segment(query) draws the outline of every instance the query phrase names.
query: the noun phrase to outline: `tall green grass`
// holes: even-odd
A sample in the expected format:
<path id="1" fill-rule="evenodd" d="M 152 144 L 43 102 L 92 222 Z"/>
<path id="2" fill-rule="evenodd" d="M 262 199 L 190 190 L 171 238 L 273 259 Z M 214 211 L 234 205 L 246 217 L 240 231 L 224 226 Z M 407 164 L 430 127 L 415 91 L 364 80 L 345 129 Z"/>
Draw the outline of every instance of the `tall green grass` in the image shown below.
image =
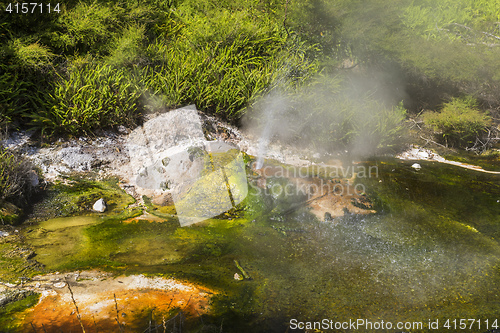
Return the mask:
<path id="1" fill-rule="evenodd" d="M 140 114 L 139 100 L 142 95 L 142 90 L 135 85 L 133 80 L 125 69 L 116 69 L 108 65 L 90 62 L 70 67 L 66 76 L 60 76 L 58 80 L 52 83 L 52 91 L 44 101 L 45 109 L 30 115 L 32 126 L 41 129 L 44 134 L 50 136 L 57 134 L 88 134 L 100 128 L 105 128 L 120 125 L 131 126 Z"/>
<path id="2" fill-rule="evenodd" d="M 14 73 L 4 72 L 0 77 L 0 127 L 5 128 L 15 120 L 21 117 L 26 112 L 29 110 L 27 101 L 25 97 L 28 93 L 27 84 L 23 81 Z"/>
<path id="3" fill-rule="evenodd" d="M 304 79 L 317 71 L 314 63 L 305 59 L 300 48 L 298 50 L 286 45 L 285 39 L 273 36 L 256 40 L 244 35 L 235 36 L 230 44 L 213 43 L 197 48 L 187 44 L 176 43 L 172 45 L 164 41 L 159 41 L 149 46 L 146 52 L 156 65 L 144 68 L 141 74 L 144 78 L 144 84 L 153 95 L 159 97 L 165 105 L 171 107 L 185 103 L 195 103 L 199 108 L 219 115 L 224 118 L 231 120 L 238 119 L 245 111 L 245 107 L 251 104 L 271 86 L 284 77 L 288 84 L 297 84 L 293 81 Z"/>

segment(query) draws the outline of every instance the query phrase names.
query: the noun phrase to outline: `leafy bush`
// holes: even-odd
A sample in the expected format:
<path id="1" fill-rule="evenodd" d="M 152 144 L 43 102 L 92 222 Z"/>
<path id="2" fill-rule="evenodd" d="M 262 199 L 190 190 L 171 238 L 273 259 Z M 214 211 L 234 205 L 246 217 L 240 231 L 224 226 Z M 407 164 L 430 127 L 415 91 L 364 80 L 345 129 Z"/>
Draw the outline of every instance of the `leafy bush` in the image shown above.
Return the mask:
<path id="1" fill-rule="evenodd" d="M 39 98 L 45 94 L 47 85 L 54 75 L 53 61 L 57 58 L 49 48 L 37 42 L 32 42 L 32 38 L 15 38 L 0 46 L 0 125 L 4 128 L 13 128 L 25 123 L 26 115 L 35 110 L 39 110 L 41 105 Z"/>
<path id="2" fill-rule="evenodd" d="M 427 111 L 422 116 L 425 124 L 432 127 L 440 136 L 443 142 L 450 145 L 459 147 L 466 146 L 473 144 L 476 138 L 486 131 L 486 130 L 492 123 L 491 117 L 477 109 L 477 101 L 469 96 L 464 98 L 455 98 L 445 104 L 440 112 Z"/>
<path id="3" fill-rule="evenodd" d="M 48 47 L 40 44 L 37 42 L 28 44 L 21 42 L 18 38 L 11 43 L 11 48 L 13 55 L 14 59 L 13 64 L 15 69 L 17 67 L 20 69 L 38 69 L 45 68 L 50 65 L 52 59 L 54 55 Z"/>
<path id="4" fill-rule="evenodd" d="M 28 111 L 26 96 L 28 92 L 26 82 L 19 80 L 18 75 L 8 72 L 4 72 L 0 77 L 0 127 L 5 128 L 15 119 L 21 116 L 24 112 Z"/>

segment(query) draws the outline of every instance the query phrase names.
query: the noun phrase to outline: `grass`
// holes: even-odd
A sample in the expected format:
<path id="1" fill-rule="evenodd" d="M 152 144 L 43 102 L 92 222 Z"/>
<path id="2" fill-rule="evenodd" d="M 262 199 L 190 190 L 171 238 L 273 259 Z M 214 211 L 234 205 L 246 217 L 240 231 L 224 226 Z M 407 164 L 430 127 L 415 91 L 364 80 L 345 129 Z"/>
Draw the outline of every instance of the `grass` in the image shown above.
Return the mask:
<path id="1" fill-rule="evenodd" d="M 122 69 L 117 70 L 108 65 L 93 64 L 91 63 L 80 66 L 75 66 L 68 70 L 67 77 L 60 77 L 54 84 L 54 89 L 45 102 L 46 109 L 34 114 L 30 115 L 32 127 L 40 128 L 42 133 L 51 136 L 57 134 L 66 133 L 74 135 L 90 133 L 98 128 L 107 128 L 120 125 L 132 126 L 140 115 L 139 99 L 141 98 L 141 90 L 136 87 L 126 71 Z"/>
<path id="2" fill-rule="evenodd" d="M 77 135 L 94 133 L 98 129 L 122 125 L 133 127 L 144 111 L 156 111 L 194 103 L 202 110 L 216 114 L 227 120 L 236 121 L 245 113 L 245 108 L 253 103 L 256 98 L 279 80 L 294 84 L 312 75 L 318 70 L 314 60 L 306 58 L 307 48 L 301 41 L 288 38 L 271 12 L 263 15 L 249 3 L 233 8 L 234 4 L 226 4 L 229 8 L 224 9 L 187 2 L 180 4 L 170 3 L 160 6 L 155 0 L 139 4 L 126 1 L 119 4 L 71 2 L 63 6 L 57 20 L 52 20 L 38 32 L 27 35 L 9 30 L 13 36 L 0 54 L 5 62 L 0 82 L 0 103 L 6 110 L 0 118 L 3 123 L 13 125 L 14 118 L 26 120 L 46 137 L 53 137 L 64 134 Z M 23 73 L 20 79 L 25 85 L 15 85 L 11 83 L 16 73 Z M 34 96 L 28 91 L 36 87 Z M 170 10 L 176 4 L 176 10 Z"/>
<path id="3" fill-rule="evenodd" d="M 285 90 L 316 85 L 312 78 L 319 72 L 342 76 L 346 62 L 358 65 L 365 80 L 372 75 L 367 69 L 381 70 L 387 73 L 397 68 L 410 86 L 423 85 L 429 79 L 441 83 L 440 87 L 455 86 L 454 94 L 463 92 L 480 96 L 493 108 L 500 103 L 497 92 L 499 64 L 496 43 L 497 6 L 486 1 L 476 2 L 465 0 L 444 2 L 438 5 L 430 1 L 411 2 L 403 1 L 387 6 L 385 2 L 373 0 L 363 4 L 351 1 L 329 2 L 322 0 L 309 0 L 301 2 L 260 2 L 241 0 L 235 2 L 183 1 L 144 1 L 139 3 L 127 0 L 119 3 L 70 1 L 62 5 L 60 14 L 44 17 L 37 14 L 13 17 L 10 21 L 1 23 L 5 33 L 1 35 L 0 104 L 0 123 L 14 128 L 21 123 L 29 123 L 49 138 L 64 134 L 76 135 L 94 133 L 102 127 L 134 126 L 144 112 L 164 110 L 187 104 L 196 104 L 198 108 L 237 123 L 244 114 L 251 113 L 257 100 L 280 84 Z M 334 138 L 338 141 L 348 140 L 351 124 L 345 123 L 346 132 Z M 450 91 L 441 88 L 436 94 L 441 101 Z M 395 80 L 389 90 L 398 90 L 401 80 Z M 435 97 L 421 97 L 420 103 L 431 101 Z M 402 95 L 407 105 L 411 98 Z M 483 95 L 476 94 L 478 90 L 486 91 Z M 359 131 L 372 131 L 360 126 Z M 418 93 L 418 88 L 412 88 L 412 93 Z M 391 114 L 379 116 L 391 118 Z"/>

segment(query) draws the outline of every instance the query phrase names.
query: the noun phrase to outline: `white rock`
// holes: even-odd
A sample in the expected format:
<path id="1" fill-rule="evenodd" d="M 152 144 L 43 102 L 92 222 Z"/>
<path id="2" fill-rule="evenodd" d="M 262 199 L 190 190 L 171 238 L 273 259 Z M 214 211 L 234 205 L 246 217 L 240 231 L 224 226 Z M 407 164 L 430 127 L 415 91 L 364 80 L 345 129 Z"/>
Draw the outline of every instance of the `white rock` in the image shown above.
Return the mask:
<path id="1" fill-rule="evenodd" d="M 106 203 L 103 198 L 101 198 L 94 203 L 93 208 L 94 211 L 101 212 L 101 213 L 105 211 L 107 207 L 106 204 Z"/>
<path id="2" fill-rule="evenodd" d="M 415 170 L 419 170 L 421 169 L 421 165 L 417 163 L 414 163 L 411 167 L 415 169 Z"/>
<path id="3" fill-rule="evenodd" d="M 9 233 L 8 232 L 0 231 L 0 237 L 10 236 L 9 235 Z"/>
<path id="4" fill-rule="evenodd" d="M 429 157 L 429 156 L 428 152 L 424 151 L 419 151 L 417 154 L 417 156 L 421 159 L 428 159 Z"/>
<path id="5" fill-rule="evenodd" d="M 66 284 L 65 282 L 57 282 L 59 283 L 54 283 L 53 287 L 54 286 L 56 288 L 63 288 L 67 285 Z"/>

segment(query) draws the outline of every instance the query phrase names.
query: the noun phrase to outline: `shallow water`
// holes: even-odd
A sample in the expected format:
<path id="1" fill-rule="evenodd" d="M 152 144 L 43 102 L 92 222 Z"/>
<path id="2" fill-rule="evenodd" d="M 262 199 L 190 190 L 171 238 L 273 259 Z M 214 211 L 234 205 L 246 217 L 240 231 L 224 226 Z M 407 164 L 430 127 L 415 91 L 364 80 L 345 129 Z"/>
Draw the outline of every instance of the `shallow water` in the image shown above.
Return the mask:
<path id="1" fill-rule="evenodd" d="M 162 222 L 142 220 L 123 223 L 119 220 L 108 219 L 98 224 L 87 218 L 55 219 L 43 223 L 27 237 L 38 253 L 36 258 L 53 270 L 78 269 L 98 266 L 122 272 L 161 274 L 185 279 L 221 289 L 225 292 L 213 299 L 212 323 L 219 326 L 223 319 L 225 329 L 231 332 L 286 331 L 292 317 L 301 321 L 319 321 L 325 318 L 337 321 L 364 319 L 375 321 L 421 321 L 425 332 L 428 321 L 467 318 L 493 321 L 500 312 L 500 177 L 433 162 L 423 162 L 421 171 L 412 170 L 410 162 L 389 160 L 367 162 L 378 167 L 378 178 L 357 178 L 374 202 L 379 213 L 370 215 L 347 215 L 328 221 L 319 221 L 304 207 L 289 212 L 289 207 L 304 198 L 251 192 L 238 211 L 193 226 L 181 228 L 175 218 L 164 218 Z M 234 262 L 235 258 L 253 280 L 234 281 L 234 273 L 240 273 Z M 268 185 L 281 180 L 268 179 Z M 450 331 L 441 327 L 433 332 Z"/>

